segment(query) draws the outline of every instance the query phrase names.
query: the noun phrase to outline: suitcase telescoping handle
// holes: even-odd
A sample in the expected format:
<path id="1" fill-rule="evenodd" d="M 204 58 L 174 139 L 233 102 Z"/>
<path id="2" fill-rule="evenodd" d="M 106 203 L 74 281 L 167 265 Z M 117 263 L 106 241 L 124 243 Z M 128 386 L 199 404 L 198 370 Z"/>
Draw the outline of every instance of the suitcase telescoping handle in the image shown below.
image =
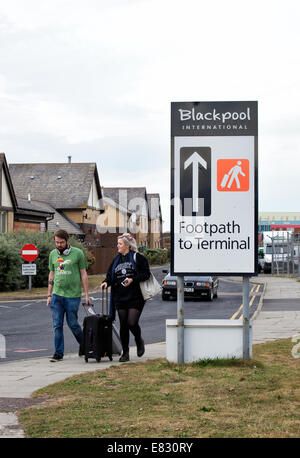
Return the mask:
<path id="1" fill-rule="evenodd" d="M 104 288 L 106 289 L 102 289 L 102 315 L 104 315 L 104 302 L 106 305 L 106 312 L 107 316 L 109 314 L 108 297 L 108 288 Z"/>
<path id="2" fill-rule="evenodd" d="M 96 315 L 95 308 L 94 310 L 94 305 L 92 303 L 86 304 L 87 303 L 82 303 L 84 310 L 86 314 L 86 316 L 88 316 L 90 312 L 91 315 Z"/>

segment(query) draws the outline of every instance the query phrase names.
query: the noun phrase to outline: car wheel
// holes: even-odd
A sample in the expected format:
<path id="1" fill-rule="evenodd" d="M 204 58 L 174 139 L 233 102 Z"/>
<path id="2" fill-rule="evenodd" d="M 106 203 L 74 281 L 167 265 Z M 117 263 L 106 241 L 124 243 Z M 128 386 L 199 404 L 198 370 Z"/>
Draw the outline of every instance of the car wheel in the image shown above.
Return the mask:
<path id="1" fill-rule="evenodd" d="M 218 296 L 218 292 L 216 289 L 214 296 L 214 298 L 217 298 Z"/>
<path id="2" fill-rule="evenodd" d="M 162 298 L 163 301 L 165 301 L 169 300 L 169 297 L 163 295 Z"/>

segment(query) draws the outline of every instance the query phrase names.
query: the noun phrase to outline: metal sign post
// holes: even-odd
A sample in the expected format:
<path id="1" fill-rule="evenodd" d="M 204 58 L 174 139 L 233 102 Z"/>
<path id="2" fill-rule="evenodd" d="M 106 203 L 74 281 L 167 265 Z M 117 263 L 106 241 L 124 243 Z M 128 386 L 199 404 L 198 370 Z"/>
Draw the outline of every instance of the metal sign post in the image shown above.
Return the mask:
<path id="1" fill-rule="evenodd" d="M 249 279 L 250 277 L 244 274 L 243 279 L 243 359 L 246 360 L 250 360 L 250 318 L 249 297 Z"/>
<path id="2" fill-rule="evenodd" d="M 178 364 L 184 364 L 184 276 L 178 276 L 177 279 L 177 360 Z"/>
<path id="3" fill-rule="evenodd" d="M 21 255 L 24 260 L 29 262 L 30 265 L 38 256 L 38 248 L 33 244 L 27 244 L 22 247 L 21 251 Z M 32 274 L 36 275 L 36 270 L 34 274 L 31 270 L 31 266 L 27 268 L 30 269 L 26 272 L 28 273 L 22 272 L 23 276 L 24 275 L 29 275 L 29 292 L 33 291 L 32 290 L 32 280 L 31 276 Z M 22 270 L 23 272 L 24 267 L 22 265 Z"/>
<path id="4" fill-rule="evenodd" d="M 32 290 L 32 277 L 33 276 L 29 275 L 29 292 L 33 291 Z M 31 263 L 32 262 L 28 263 L 31 264 Z"/>

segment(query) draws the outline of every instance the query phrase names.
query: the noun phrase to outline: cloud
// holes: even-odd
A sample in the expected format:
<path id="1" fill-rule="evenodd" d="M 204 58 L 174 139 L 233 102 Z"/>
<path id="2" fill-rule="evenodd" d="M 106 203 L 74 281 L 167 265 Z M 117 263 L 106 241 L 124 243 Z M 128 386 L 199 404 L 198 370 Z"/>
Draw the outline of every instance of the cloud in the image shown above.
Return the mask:
<path id="1" fill-rule="evenodd" d="M 277 189 L 293 189 L 289 175 L 299 168 L 299 118 L 298 109 L 300 102 L 299 75 L 300 62 L 299 53 L 298 1 L 288 0 L 284 3 L 274 0 L 271 9 L 268 2 L 254 0 L 250 3 L 234 0 L 209 2 L 200 0 L 112 0 L 108 1 L 90 0 L 84 3 L 78 0 L 12 0 L 2 3 L 0 11 L 0 99 L 1 105 L 0 118 L 1 150 L 6 152 L 8 162 L 24 161 L 29 162 L 66 160 L 70 153 L 75 161 L 97 161 L 101 180 L 105 185 L 146 186 L 149 192 L 162 192 L 164 218 L 168 220 L 169 208 L 170 102 L 197 100 L 258 100 L 259 114 L 260 199 L 262 207 L 270 205 L 272 190 L 278 206 L 284 206 Z M 284 154 L 287 168 L 281 166 L 281 159 Z M 299 205 L 295 197 L 289 205 Z"/>

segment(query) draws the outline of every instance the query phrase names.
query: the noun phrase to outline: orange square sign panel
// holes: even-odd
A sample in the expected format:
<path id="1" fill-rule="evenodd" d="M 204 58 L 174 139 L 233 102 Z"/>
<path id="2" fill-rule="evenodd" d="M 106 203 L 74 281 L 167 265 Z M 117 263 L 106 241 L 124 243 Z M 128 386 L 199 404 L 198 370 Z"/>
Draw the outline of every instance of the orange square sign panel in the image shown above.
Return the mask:
<path id="1" fill-rule="evenodd" d="M 217 162 L 217 190 L 223 192 L 242 192 L 249 191 L 249 159 L 219 159 Z"/>

